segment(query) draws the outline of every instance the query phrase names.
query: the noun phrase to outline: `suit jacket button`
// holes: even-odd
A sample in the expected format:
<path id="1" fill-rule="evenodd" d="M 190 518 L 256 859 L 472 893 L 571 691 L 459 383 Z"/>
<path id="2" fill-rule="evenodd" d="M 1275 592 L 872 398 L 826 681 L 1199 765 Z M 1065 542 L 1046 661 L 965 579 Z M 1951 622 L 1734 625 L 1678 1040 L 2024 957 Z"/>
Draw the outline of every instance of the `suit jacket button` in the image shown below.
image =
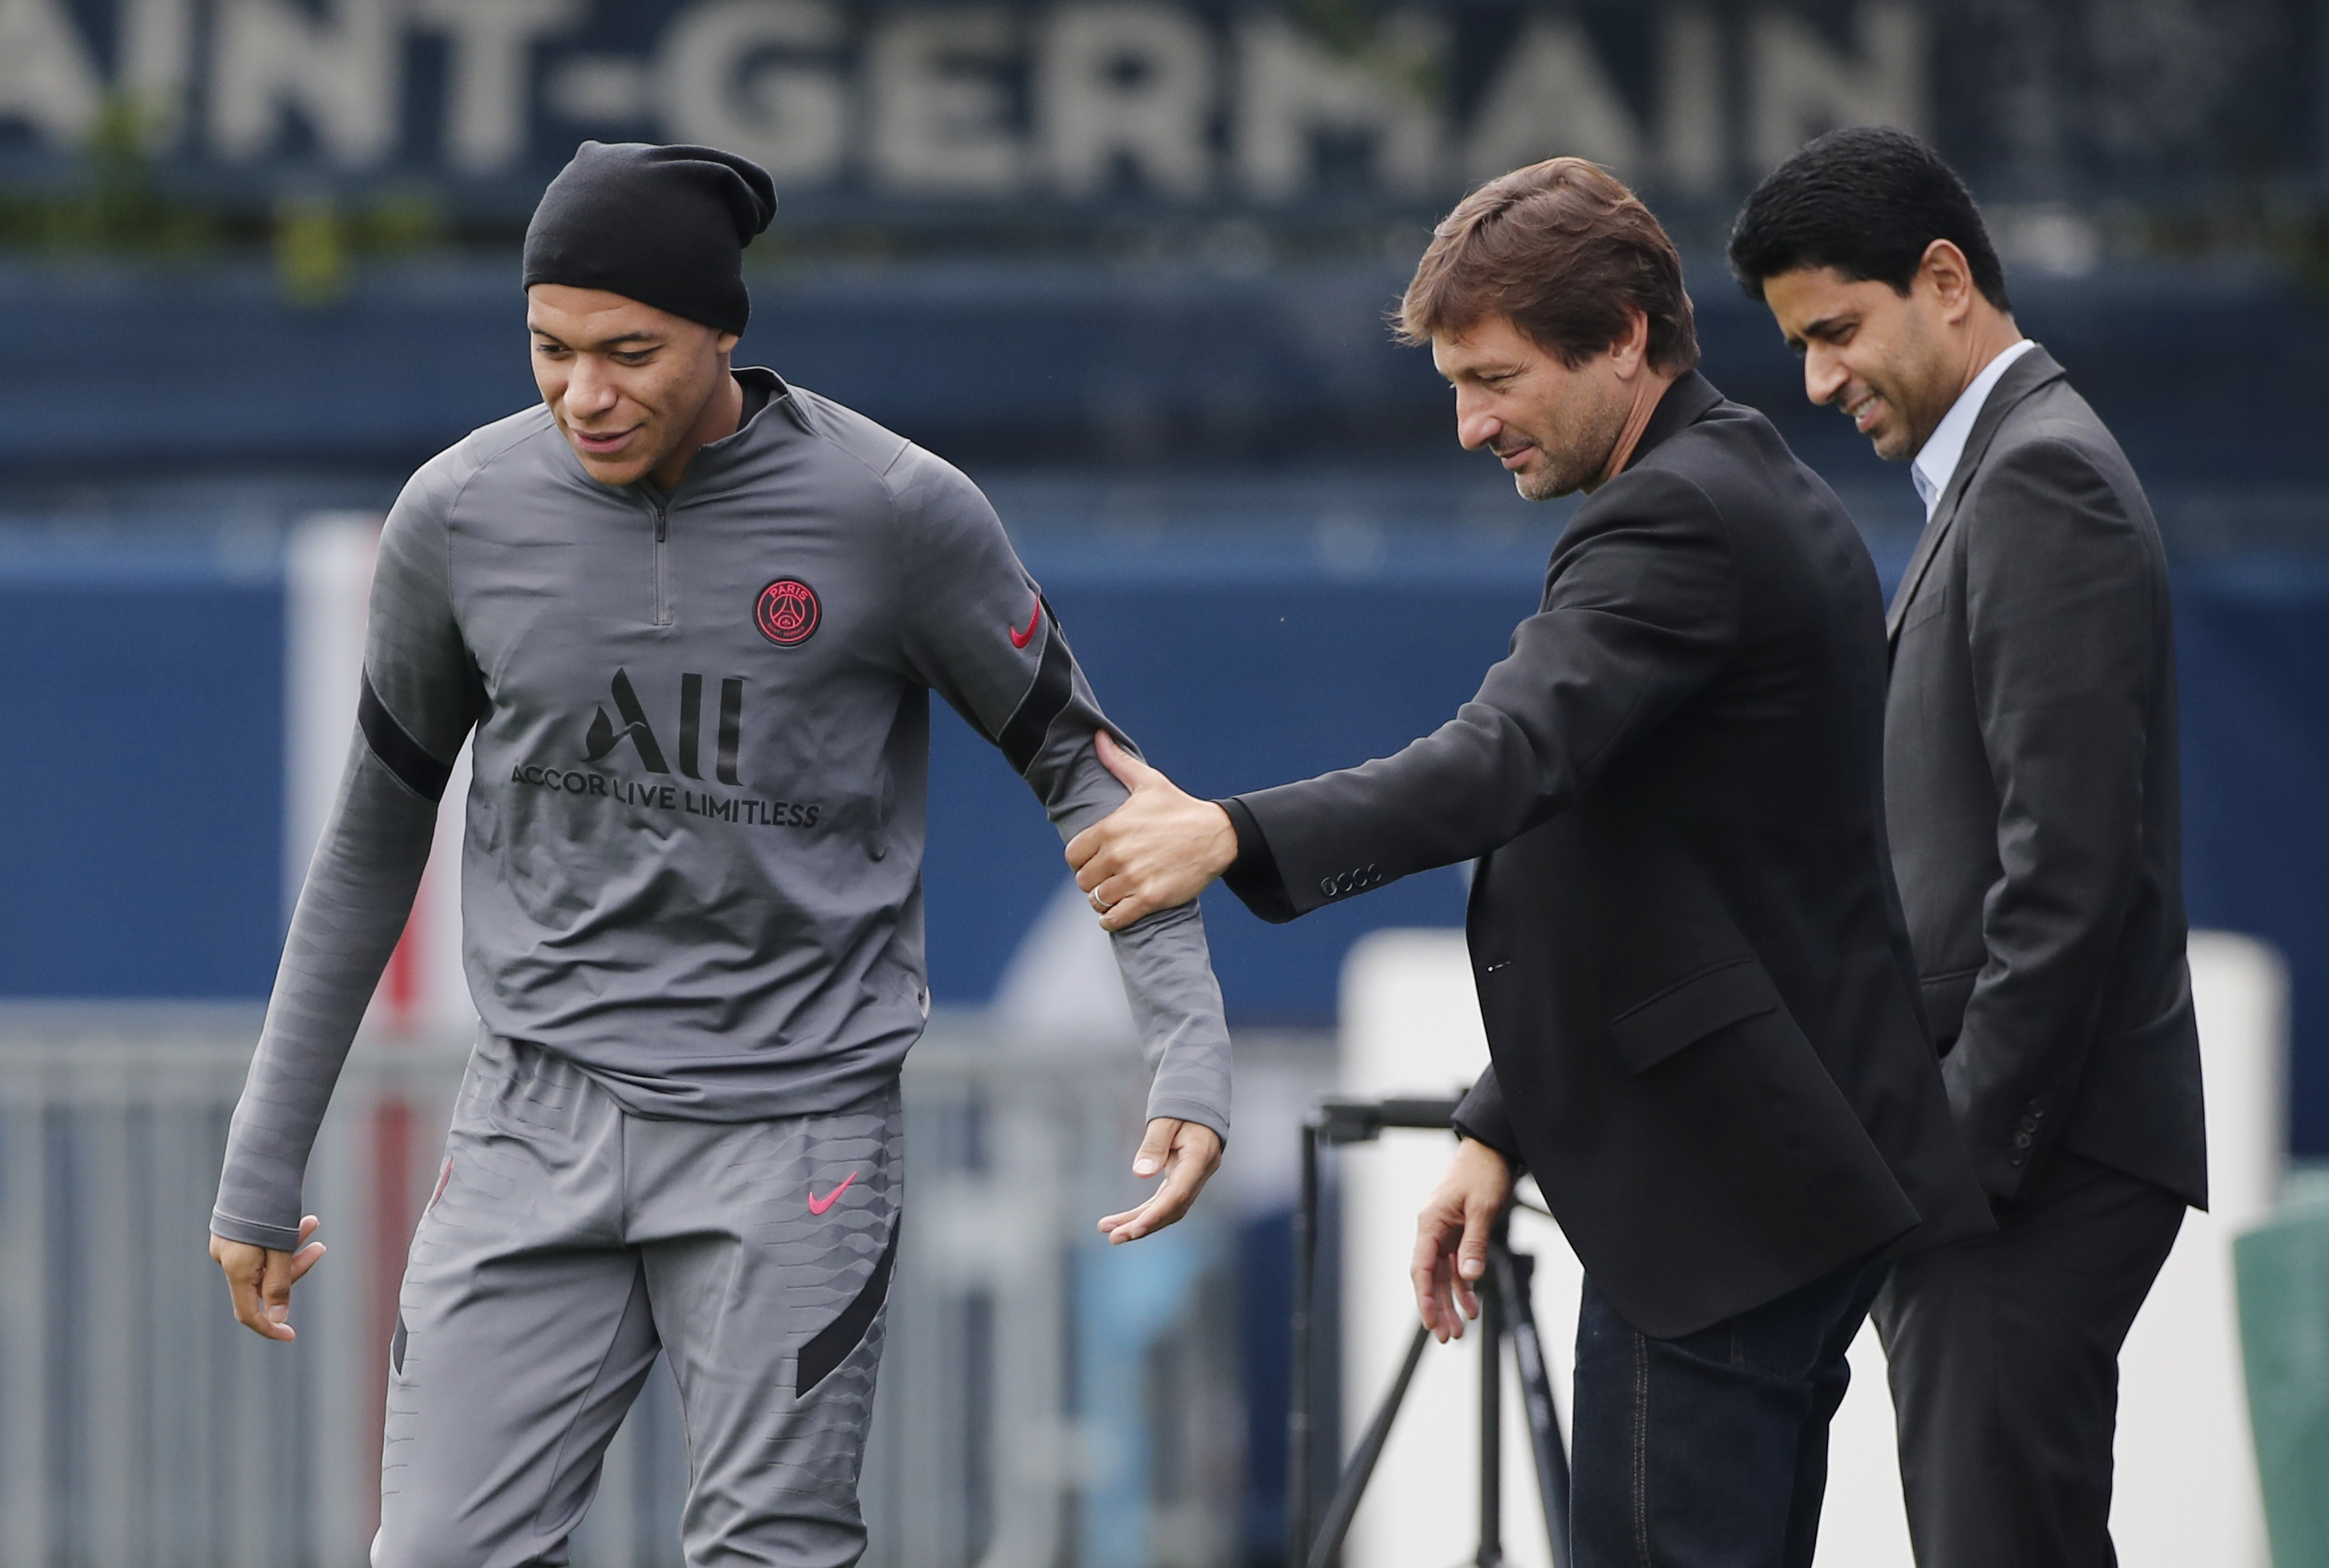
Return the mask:
<path id="1" fill-rule="evenodd" d="M 1331 877 L 1321 878 L 1320 887 L 1322 896 L 1332 898 L 1335 893 L 1335 885 L 1334 878 Z"/>
<path id="2" fill-rule="evenodd" d="M 2033 1135 L 2026 1129 L 2016 1133 L 2013 1142 L 2018 1150 L 2028 1150 L 2033 1144 Z"/>
<path id="3" fill-rule="evenodd" d="M 2025 1156 L 2020 1152 L 2009 1157 L 2008 1161 L 2009 1165 L 2015 1168 L 2019 1168 L 2024 1163 Z"/>

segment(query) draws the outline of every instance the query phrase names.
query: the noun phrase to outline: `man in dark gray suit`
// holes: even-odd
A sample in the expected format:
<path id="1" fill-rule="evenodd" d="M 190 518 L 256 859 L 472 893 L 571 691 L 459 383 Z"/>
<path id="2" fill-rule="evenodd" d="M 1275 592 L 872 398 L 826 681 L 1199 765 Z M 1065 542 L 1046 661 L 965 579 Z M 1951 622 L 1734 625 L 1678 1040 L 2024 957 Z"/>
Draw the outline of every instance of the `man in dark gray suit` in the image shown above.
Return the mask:
<path id="1" fill-rule="evenodd" d="M 1884 740 L 1887 815 L 1899 883 L 1952 1108 L 2001 1228 L 1900 1263 L 1874 1310 L 1890 1358 L 1911 1533 L 1919 1568 L 2103 1567 L 2116 1561 L 2107 1529 L 2119 1348 L 2191 1206 L 2206 1203 L 2206 1168 L 2198 1042 L 2184 950 L 2175 688 L 2168 578 L 2158 530 L 2128 460 L 2057 363 L 2016 328 L 1998 259 L 1966 188 L 1929 147 L 1906 132 L 1858 127 L 1815 140 L 1766 179 L 1742 209 L 1730 246 L 1732 268 L 1804 358 L 1807 396 L 1842 410 L 1887 459 L 1908 460 L 1928 521 L 1889 608 L 1892 658 Z"/>

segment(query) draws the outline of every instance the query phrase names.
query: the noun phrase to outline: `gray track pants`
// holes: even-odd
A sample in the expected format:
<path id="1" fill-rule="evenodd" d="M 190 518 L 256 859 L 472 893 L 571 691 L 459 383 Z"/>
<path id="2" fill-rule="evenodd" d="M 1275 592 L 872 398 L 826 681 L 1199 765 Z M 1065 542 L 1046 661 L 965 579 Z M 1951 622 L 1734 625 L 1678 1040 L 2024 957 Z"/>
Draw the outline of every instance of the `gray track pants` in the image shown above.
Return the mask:
<path id="1" fill-rule="evenodd" d="M 745 1563 L 825 1568 L 854 1563 L 865 1545 L 857 1496 L 901 1199 L 902 1119 L 894 1085 L 839 1113 L 728 1125 L 630 1116 L 580 1070 L 534 1047 L 486 1036 L 474 1053 L 449 1131 L 448 1164 L 411 1246 L 391 1355 L 376 1568 L 511 1568 L 567 1562 L 566 1541 L 595 1492 L 604 1451 L 661 1349 L 671 1357 L 693 1465 L 681 1535 L 690 1568 Z"/>

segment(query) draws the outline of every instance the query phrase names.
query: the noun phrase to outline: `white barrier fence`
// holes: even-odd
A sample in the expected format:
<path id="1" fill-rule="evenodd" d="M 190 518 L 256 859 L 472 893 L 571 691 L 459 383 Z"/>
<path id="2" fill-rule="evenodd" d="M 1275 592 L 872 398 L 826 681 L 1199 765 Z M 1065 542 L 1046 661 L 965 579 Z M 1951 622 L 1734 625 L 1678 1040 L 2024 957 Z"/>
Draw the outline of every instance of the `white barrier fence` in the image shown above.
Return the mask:
<path id="1" fill-rule="evenodd" d="M 295 1298 L 296 1346 L 267 1345 L 233 1322 L 205 1240 L 218 1165 L 258 1019 L 248 1009 L 169 1008 L 0 1011 L 0 1568 L 355 1568 L 375 1524 L 385 1350 L 405 1246 L 432 1178 L 466 1040 L 365 1038 L 353 1056 L 318 1145 L 306 1194 L 330 1252 Z M 1095 1268 L 1093 1219 L 1136 1196 L 1125 1169 L 1137 1135 L 1142 1074 L 1128 1052 L 1006 1052 L 942 1015 L 907 1070 L 909 1202 L 864 1493 L 874 1563 L 883 1568 L 1042 1568 L 1116 1555 L 1087 1550 L 1095 1451 L 1218 1426 L 1234 1363 L 1201 1314 L 1142 1341 L 1175 1373 L 1148 1381 L 1138 1410 L 1093 1410 L 1077 1283 Z M 686 1463 L 669 1383 L 659 1371 L 610 1452 L 598 1500 L 573 1545 L 578 1568 L 674 1563 Z M 1202 1522 L 1235 1518 L 1235 1467 L 1189 1465 L 1136 1503 L 1130 1561 L 1222 1562 L 1233 1542 Z"/>

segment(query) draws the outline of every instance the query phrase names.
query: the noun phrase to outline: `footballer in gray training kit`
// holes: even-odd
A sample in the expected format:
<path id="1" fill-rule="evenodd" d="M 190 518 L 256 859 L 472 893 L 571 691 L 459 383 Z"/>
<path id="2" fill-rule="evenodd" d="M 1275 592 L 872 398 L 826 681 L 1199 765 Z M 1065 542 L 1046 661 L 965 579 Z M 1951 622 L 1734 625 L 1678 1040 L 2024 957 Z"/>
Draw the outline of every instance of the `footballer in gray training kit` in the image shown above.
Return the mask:
<path id="1" fill-rule="evenodd" d="M 847 1564 L 864 1544 L 854 1492 L 900 1206 L 897 1073 L 928 1017 L 919 874 L 925 823 L 929 693 L 935 690 L 1001 748 L 1069 837 L 1127 798 L 1093 745 L 1106 721 L 1055 621 L 981 493 L 954 468 L 843 407 L 749 369 L 743 427 L 696 452 L 675 493 L 593 482 L 545 408 L 487 426 L 420 469 L 389 515 L 375 571 L 360 719 L 340 795 L 297 905 L 260 1045 L 234 1120 L 212 1228 L 220 1237 L 288 1251 L 297 1245 L 302 1174 L 334 1081 L 416 892 L 451 758 L 474 744 L 462 871 L 465 969 L 484 1024 L 448 1140 L 449 1166 L 413 1244 L 392 1363 L 380 1567 L 558 1562 L 616 1423 L 660 1346 L 679 1379 L 695 1474 L 684 1525 L 688 1561 Z M 1231 1053 L 1196 907 L 1161 912 L 1112 938 L 1154 1076 L 1147 1113 L 1227 1131 Z"/>

